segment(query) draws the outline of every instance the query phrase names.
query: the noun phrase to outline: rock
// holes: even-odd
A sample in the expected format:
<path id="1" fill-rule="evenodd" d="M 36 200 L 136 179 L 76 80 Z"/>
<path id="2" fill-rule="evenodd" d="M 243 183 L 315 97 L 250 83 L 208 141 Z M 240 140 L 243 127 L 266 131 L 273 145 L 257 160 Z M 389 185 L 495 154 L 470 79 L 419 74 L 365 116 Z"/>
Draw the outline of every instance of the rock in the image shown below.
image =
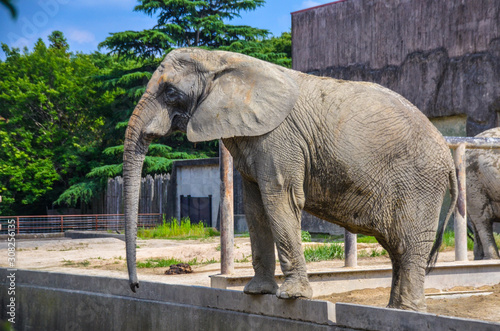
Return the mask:
<path id="1" fill-rule="evenodd" d="M 191 273 L 193 272 L 191 267 L 189 264 L 185 263 L 178 263 L 180 264 L 172 265 L 171 264 L 170 269 L 166 270 L 165 273 L 166 275 L 183 274 Z"/>

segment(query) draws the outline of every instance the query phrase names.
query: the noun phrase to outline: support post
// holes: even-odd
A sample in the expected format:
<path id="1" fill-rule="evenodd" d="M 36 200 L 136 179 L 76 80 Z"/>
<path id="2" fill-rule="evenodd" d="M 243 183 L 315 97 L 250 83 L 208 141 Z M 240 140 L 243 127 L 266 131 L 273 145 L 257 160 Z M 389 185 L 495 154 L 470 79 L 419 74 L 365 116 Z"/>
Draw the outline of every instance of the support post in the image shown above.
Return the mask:
<path id="1" fill-rule="evenodd" d="M 345 267 L 356 267 L 357 265 L 357 234 L 352 233 L 347 230 L 345 230 L 344 239 L 345 261 Z"/>
<path id="2" fill-rule="evenodd" d="M 219 140 L 219 153 L 220 175 L 221 184 L 220 185 L 220 219 L 221 241 L 221 274 L 225 275 L 234 273 L 234 225 L 233 202 L 233 159 L 221 140 Z"/>
<path id="3" fill-rule="evenodd" d="M 457 175 L 458 193 L 458 198 L 456 208 L 454 215 L 455 248 L 455 261 L 467 261 L 467 221 L 466 217 L 467 213 L 466 206 L 466 166 L 465 143 L 460 143 L 456 149 L 454 157 Z"/>

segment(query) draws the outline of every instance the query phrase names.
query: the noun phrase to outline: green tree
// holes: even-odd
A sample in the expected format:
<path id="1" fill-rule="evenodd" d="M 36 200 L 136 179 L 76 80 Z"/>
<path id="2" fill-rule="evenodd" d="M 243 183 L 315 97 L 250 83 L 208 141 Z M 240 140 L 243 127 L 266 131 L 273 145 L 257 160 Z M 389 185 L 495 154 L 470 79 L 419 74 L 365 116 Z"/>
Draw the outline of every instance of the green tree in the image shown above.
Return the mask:
<path id="1" fill-rule="evenodd" d="M 263 40 L 245 41 L 240 41 L 234 42 L 228 46 L 222 46 L 218 48 L 221 50 L 236 52 L 244 54 L 266 61 L 280 65 L 291 69 L 292 62 L 291 55 L 291 35 L 289 32 L 285 32 L 279 37 L 267 38 Z"/>
<path id="2" fill-rule="evenodd" d="M 52 34 L 48 36 L 49 41 L 51 42 L 50 47 L 51 48 L 55 48 L 61 50 L 68 50 L 69 46 L 66 39 L 61 31 L 56 30 L 51 33 Z"/>
<path id="3" fill-rule="evenodd" d="M 94 62 L 102 70 L 96 78 L 101 84 L 101 90 L 115 94 L 111 115 L 106 118 L 104 139 L 106 146 L 112 146 L 103 151 L 104 161 L 89 172 L 84 180 L 74 184 L 59 197 L 57 203 L 75 204 L 79 201 L 88 201 L 109 177 L 120 175 L 122 170 L 123 137 L 128 120 L 135 106 L 144 92 L 147 83 L 165 55 L 173 48 L 195 46 L 239 52 L 288 67 L 291 67 L 291 38 L 289 32 L 275 38 L 265 38 L 270 34 L 267 30 L 244 26 L 229 25 L 224 22 L 240 16 L 241 11 L 253 10 L 264 4 L 264 0 L 212 0 L 206 1 L 184 0 L 141 0 L 134 10 L 157 16 L 157 24 L 151 29 L 140 31 L 129 31 L 114 33 L 98 46 L 109 49 L 111 56 L 106 57 L 101 54 L 94 54 Z M 218 155 L 218 141 L 193 144 L 188 141 L 184 133 L 174 133 L 173 135 L 159 139 L 158 143 L 151 146 L 143 167 L 143 175 L 170 171 L 172 162 L 176 159 L 197 158 Z"/>
<path id="4" fill-rule="evenodd" d="M 173 47 L 197 47 L 202 46 L 212 48 L 217 48 L 221 46 L 227 46 L 236 41 L 250 41 L 264 38 L 269 35 L 269 31 L 248 26 L 233 25 L 224 23 L 240 16 L 240 12 L 253 10 L 264 5 L 265 0 L 147 0 L 139 0 L 140 4 L 135 7 L 135 11 L 142 12 L 150 16 L 157 15 L 157 24 L 151 29 L 140 31 L 128 31 L 110 34 L 112 35 L 99 45 L 107 48 L 113 53 L 128 56 L 150 57 L 163 56 Z"/>
<path id="5" fill-rule="evenodd" d="M 22 54 L 18 49 L 11 49 L 2 43 L 2 49 L 6 55 L 6 60 L 0 63 L 0 160 L 0 193 L 3 197 L 3 201 L 0 205 L 0 214 L 44 213 L 61 192 L 72 184 L 77 178 L 82 177 L 98 163 L 102 131 L 107 107 L 113 99 L 113 92 L 97 93 L 98 84 L 90 78 L 99 72 L 88 55 L 68 53 L 67 47 L 58 47 L 58 41 L 65 40 L 62 34 L 51 34 L 58 37 L 48 47 L 40 38 L 31 53 L 27 48 Z"/>

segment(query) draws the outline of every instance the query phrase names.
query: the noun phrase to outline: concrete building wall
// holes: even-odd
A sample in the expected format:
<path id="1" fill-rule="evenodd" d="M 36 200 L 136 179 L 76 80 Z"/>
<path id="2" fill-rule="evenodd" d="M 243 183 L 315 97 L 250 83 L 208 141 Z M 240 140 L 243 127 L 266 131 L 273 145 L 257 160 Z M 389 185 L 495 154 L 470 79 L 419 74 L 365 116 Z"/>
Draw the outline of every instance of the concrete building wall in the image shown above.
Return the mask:
<path id="1" fill-rule="evenodd" d="M 498 125 L 498 113 L 500 109 L 500 1 L 494 0 L 346 0 L 306 10 L 292 13 L 292 46 L 293 68 L 304 72 L 341 79 L 371 81 L 385 86 L 405 96 L 430 118 L 466 116 L 466 135 L 471 136 Z M 456 128 L 451 121 L 444 130 L 460 131 L 461 122 Z"/>
<path id="2" fill-rule="evenodd" d="M 212 196 L 212 221 L 214 225 L 216 223 L 220 198 L 220 174 L 218 163 L 201 166 L 191 165 L 182 166 L 177 168 L 177 193 L 176 200 L 179 207 L 177 210 L 177 216 L 180 220 L 180 195 L 196 197 L 205 197 Z"/>

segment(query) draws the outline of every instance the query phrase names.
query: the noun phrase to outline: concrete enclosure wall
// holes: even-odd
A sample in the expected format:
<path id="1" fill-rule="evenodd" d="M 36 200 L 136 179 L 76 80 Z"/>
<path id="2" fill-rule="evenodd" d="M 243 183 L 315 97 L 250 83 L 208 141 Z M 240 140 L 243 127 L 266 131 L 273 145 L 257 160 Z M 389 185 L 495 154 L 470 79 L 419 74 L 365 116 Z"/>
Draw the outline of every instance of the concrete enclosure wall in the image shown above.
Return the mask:
<path id="1" fill-rule="evenodd" d="M 292 13 L 292 46 L 293 68 L 304 72 L 341 79 L 371 81 L 385 86 L 405 96 L 430 118 L 461 115 L 467 115 L 466 127 L 467 135 L 471 136 L 498 125 L 498 113 L 500 109 L 500 2 L 496 0 L 461 0 L 457 1 L 441 0 L 348 0 Z"/>
<path id="2" fill-rule="evenodd" d="M 4 290 L 0 291 L 0 320 L 12 319 L 16 330 L 175 330 L 260 330 L 264 331 L 283 330 L 293 331 L 320 330 L 330 331 L 369 330 L 454 330 L 470 331 L 498 330 L 500 324 L 405 311 L 312 300 L 281 300 L 272 295 L 246 295 L 241 292 L 192 286 L 169 285 L 160 283 L 142 282 L 137 294 L 131 292 L 126 279 L 108 278 L 23 270 L 9 270 L 0 268 L 0 285 Z M 13 301 L 15 308 L 5 309 Z"/>

